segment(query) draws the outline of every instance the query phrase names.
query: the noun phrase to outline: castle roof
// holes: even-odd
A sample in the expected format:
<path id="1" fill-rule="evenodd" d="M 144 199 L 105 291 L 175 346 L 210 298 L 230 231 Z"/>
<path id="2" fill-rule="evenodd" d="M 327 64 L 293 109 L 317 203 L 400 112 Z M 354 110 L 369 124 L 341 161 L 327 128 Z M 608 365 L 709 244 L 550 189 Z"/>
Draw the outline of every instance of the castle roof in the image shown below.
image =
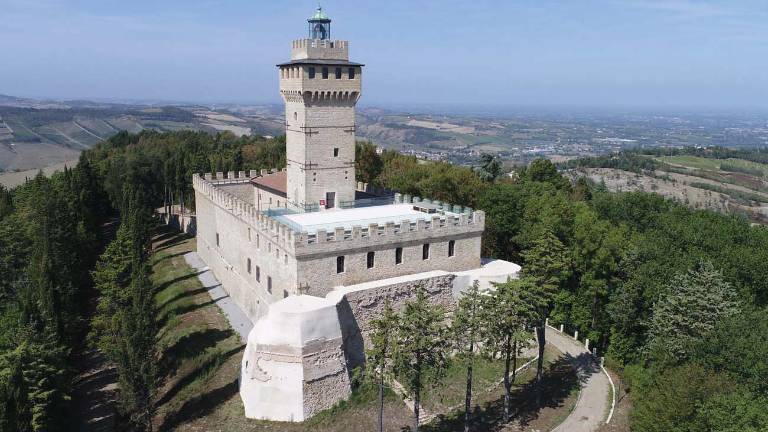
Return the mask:
<path id="1" fill-rule="evenodd" d="M 251 183 L 258 188 L 267 190 L 275 194 L 285 197 L 287 196 L 287 171 L 279 171 L 277 172 L 255 177 L 251 179 Z"/>
<path id="2" fill-rule="evenodd" d="M 298 59 L 292 61 L 279 64 L 276 66 L 278 67 L 307 64 L 312 65 L 322 65 L 345 66 L 352 66 L 361 67 L 365 66 L 364 64 L 353 62 L 347 60 L 337 59 Z"/>

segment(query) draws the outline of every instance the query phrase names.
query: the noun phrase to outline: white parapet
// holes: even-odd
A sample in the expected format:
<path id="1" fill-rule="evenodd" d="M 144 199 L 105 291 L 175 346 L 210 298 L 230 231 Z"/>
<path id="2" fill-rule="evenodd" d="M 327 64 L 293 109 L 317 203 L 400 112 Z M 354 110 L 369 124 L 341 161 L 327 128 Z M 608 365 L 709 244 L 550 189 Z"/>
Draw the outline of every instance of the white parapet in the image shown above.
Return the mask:
<path id="1" fill-rule="evenodd" d="M 348 397 L 351 391 L 342 344 L 342 335 L 335 303 L 322 298 L 307 296 L 292 296 L 270 306 L 268 314 L 258 321 L 249 335 L 241 366 L 240 394 L 244 404 L 246 417 L 263 420 L 300 422 Z"/>
<path id="2" fill-rule="evenodd" d="M 520 266 L 514 263 L 502 260 L 483 260 L 483 265 L 479 268 L 455 273 L 456 277 L 453 283 L 453 292 L 454 298 L 458 299 L 462 293 L 468 288 L 477 280 L 481 290 L 487 290 L 492 289 L 494 283 L 503 283 L 510 279 L 515 279 L 519 278 Z"/>

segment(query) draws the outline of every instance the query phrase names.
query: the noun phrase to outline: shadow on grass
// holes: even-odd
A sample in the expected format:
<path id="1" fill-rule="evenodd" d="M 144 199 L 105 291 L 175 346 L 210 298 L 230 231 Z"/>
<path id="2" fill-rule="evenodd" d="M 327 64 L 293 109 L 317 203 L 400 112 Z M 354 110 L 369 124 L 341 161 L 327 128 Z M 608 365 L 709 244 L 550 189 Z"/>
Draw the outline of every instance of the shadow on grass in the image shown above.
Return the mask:
<path id="1" fill-rule="evenodd" d="M 223 298 L 227 298 L 225 297 L 210 300 L 206 302 L 195 304 L 189 304 L 176 308 L 170 309 L 159 318 L 157 322 L 157 326 L 161 329 L 165 328 L 168 323 L 175 317 L 181 317 L 187 314 L 206 307 L 214 304 Z"/>
<path id="2" fill-rule="evenodd" d="M 155 265 L 163 261 L 186 255 L 187 254 L 191 252 L 187 251 L 183 251 L 177 253 L 164 255 L 160 258 L 155 260 L 154 263 Z"/>
<path id="3" fill-rule="evenodd" d="M 534 380 L 522 385 L 513 390 L 511 395 L 512 419 L 524 427 L 538 418 L 542 408 L 560 408 L 573 390 L 579 386 L 581 380 L 572 368 L 570 363 L 575 360 L 567 354 L 553 363 L 544 371 L 541 382 L 541 405 L 537 407 L 536 400 L 537 389 Z M 474 406 L 470 429 L 476 431 L 498 431 L 504 427 L 503 416 L 504 396 L 495 400 Z M 426 432 L 451 431 L 463 431 L 464 413 L 462 409 L 449 414 L 441 416 L 428 424 L 419 428 Z M 403 428 L 403 432 L 411 429 Z"/>
<path id="4" fill-rule="evenodd" d="M 199 289 L 185 291 L 178 294 L 170 298 L 165 300 L 163 303 L 158 305 L 158 309 L 162 310 L 169 305 L 175 302 L 184 298 L 191 297 L 201 294 L 205 293 L 209 290 L 206 288 L 197 288 Z"/>
<path id="5" fill-rule="evenodd" d="M 161 399 L 157 401 L 156 406 L 160 406 L 170 401 L 183 389 L 198 379 L 216 371 L 226 360 L 244 350 L 245 346 L 239 346 L 227 352 L 218 352 L 212 355 L 187 374 L 182 377 L 165 393 Z"/>
<path id="6" fill-rule="evenodd" d="M 155 245 L 154 253 L 156 253 L 169 249 L 194 237 L 193 237 L 188 234 L 183 234 L 179 233 L 179 234 L 169 239 Z"/>
<path id="7" fill-rule="evenodd" d="M 200 355 L 210 348 L 216 346 L 218 342 L 228 338 L 234 334 L 232 330 L 206 329 L 205 330 L 194 332 L 180 338 L 172 345 L 166 349 L 160 362 L 160 371 L 163 376 L 169 376 L 174 371 L 180 367 L 183 361 L 194 358 Z"/>
<path id="8" fill-rule="evenodd" d="M 156 287 L 156 293 L 160 293 L 172 285 L 190 279 L 194 278 L 205 272 L 201 271 L 196 271 L 164 282 L 160 284 Z M 165 304 L 169 303 L 167 300 Z"/>
<path id="9" fill-rule="evenodd" d="M 226 385 L 197 396 L 187 401 L 180 407 L 178 411 L 168 415 L 158 429 L 160 431 L 168 431 L 177 430 L 177 427 L 183 423 L 208 415 L 217 407 L 229 399 L 238 392 L 238 382 L 236 378 Z"/>

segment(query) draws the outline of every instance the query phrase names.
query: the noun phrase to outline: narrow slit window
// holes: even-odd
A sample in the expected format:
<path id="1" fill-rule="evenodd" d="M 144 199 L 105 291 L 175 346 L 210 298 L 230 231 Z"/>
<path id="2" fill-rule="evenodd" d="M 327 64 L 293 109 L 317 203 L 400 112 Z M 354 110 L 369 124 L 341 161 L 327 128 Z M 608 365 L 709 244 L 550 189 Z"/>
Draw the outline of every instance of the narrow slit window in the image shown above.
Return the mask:
<path id="1" fill-rule="evenodd" d="M 219 247 L 220 245 L 220 238 L 219 233 L 216 233 L 216 246 Z"/>
<path id="2" fill-rule="evenodd" d="M 448 244 L 448 256 L 451 257 L 455 256 L 455 240 L 450 240 Z"/>
<path id="3" fill-rule="evenodd" d="M 368 252 L 367 255 L 367 268 L 369 269 L 374 268 L 375 264 L 375 252 Z"/>
<path id="4" fill-rule="evenodd" d="M 272 280 L 271 276 L 268 276 L 267 285 L 267 289 L 270 294 L 272 293 Z"/>
<path id="5" fill-rule="evenodd" d="M 403 249 L 402 247 L 398 247 L 395 251 L 395 264 L 397 265 L 402 264 L 403 260 Z"/>
<path id="6" fill-rule="evenodd" d="M 338 157 L 339 155 L 339 148 L 334 148 L 333 151 L 333 155 L 334 157 Z"/>
<path id="7" fill-rule="evenodd" d="M 289 294 L 287 290 L 284 290 L 283 294 L 285 299 L 286 298 L 290 295 Z"/>
<path id="8" fill-rule="evenodd" d="M 345 257 L 343 256 L 338 256 L 336 260 L 336 266 L 337 274 L 339 274 L 344 273 L 345 269 Z"/>
<path id="9" fill-rule="evenodd" d="M 257 266 L 255 268 L 255 277 L 257 282 L 260 282 L 260 268 L 261 267 Z"/>
<path id="10" fill-rule="evenodd" d="M 247 261 L 247 273 L 250 274 L 251 274 L 252 268 L 252 263 L 250 258 L 248 258 Z"/>
<path id="11" fill-rule="evenodd" d="M 423 260 L 428 260 L 430 257 L 430 244 L 424 244 L 423 247 L 422 256 Z"/>

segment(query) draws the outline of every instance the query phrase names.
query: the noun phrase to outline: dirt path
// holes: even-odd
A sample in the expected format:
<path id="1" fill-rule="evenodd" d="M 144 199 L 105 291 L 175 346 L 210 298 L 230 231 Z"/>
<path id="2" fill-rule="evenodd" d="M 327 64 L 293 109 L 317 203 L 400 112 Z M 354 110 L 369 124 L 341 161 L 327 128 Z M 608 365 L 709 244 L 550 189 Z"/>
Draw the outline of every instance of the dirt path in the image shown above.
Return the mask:
<path id="1" fill-rule="evenodd" d="M 89 350 L 81 353 L 79 362 L 82 368 L 80 374 L 76 380 L 74 392 L 75 408 L 78 415 L 78 432 L 106 432 L 115 430 L 116 412 L 115 408 L 117 383 L 117 371 L 113 366 L 108 364 L 105 357 L 98 350 Z"/>
<path id="2" fill-rule="evenodd" d="M 594 358 L 582 344 L 568 336 L 563 334 L 548 326 L 547 331 L 547 341 L 563 352 L 571 365 L 577 372 L 581 385 L 581 392 L 575 408 L 567 418 L 552 432 L 593 432 L 598 430 L 604 422 L 606 413 L 610 408 L 608 399 L 611 394 L 609 381 Z"/>

